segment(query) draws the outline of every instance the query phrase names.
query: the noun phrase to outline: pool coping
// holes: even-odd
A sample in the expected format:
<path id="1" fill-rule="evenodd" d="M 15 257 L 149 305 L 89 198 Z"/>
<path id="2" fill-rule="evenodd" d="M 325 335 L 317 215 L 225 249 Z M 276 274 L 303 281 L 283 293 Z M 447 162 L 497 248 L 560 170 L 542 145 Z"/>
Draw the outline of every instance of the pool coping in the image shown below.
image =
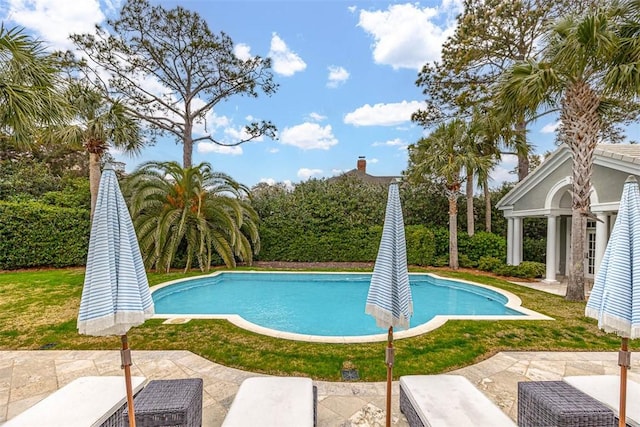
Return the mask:
<path id="1" fill-rule="evenodd" d="M 462 279 L 454 279 L 443 277 L 433 273 L 409 273 L 409 275 L 422 276 L 429 276 L 442 280 L 467 284 L 491 290 L 504 296 L 507 300 L 506 307 L 521 313 L 523 315 L 438 315 L 426 323 L 404 330 L 394 331 L 394 339 L 410 338 L 430 332 L 445 324 L 449 320 L 554 320 L 553 318 L 521 306 L 523 301 L 516 295 L 503 289 Z M 213 315 L 207 314 L 154 314 L 153 319 L 165 319 L 164 324 L 183 324 L 192 319 L 205 319 L 226 320 L 238 327 L 260 334 L 276 338 L 317 343 L 367 343 L 387 341 L 387 333 L 357 336 L 332 336 L 310 335 L 280 331 L 262 326 L 251 322 L 236 314 Z M 230 270 L 220 270 L 211 274 L 174 280 L 156 285 L 150 288 L 152 293 L 167 286 L 197 278 L 210 277 L 229 272 L 242 274 L 269 273 L 300 274 L 300 271 L 269 271 L 247 270 L 236 271 Z M 371 274 L 360 272 L 303 272 L 307 274 Z"/>

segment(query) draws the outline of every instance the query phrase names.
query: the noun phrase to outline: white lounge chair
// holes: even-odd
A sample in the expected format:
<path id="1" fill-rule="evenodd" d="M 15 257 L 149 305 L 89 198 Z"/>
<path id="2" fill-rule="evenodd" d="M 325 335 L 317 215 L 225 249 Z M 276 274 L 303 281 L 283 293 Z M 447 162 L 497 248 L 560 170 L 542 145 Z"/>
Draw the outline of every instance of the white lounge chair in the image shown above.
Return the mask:
<path id="1" fill-rule="evenodd" d="M 456 375 L 413 375 L 400 377 L 400 408 L 407 418 L 410 427 L 440 427 L 463 426 L 486 427 L 516 427 L 515 423 L 498 407 L 469 381 L 464 377 Z"/>
<path id="2" fill-rule="evenodd" d="M 105 425 L 117 425 L 126 405 L 126 390 L 124 376 L 101 377 L 97 376 L 77 378 L 48 396 L 23 412 L 8 420 L 2 427 L 95 427 Z M 132 377 L 132 386 L 134 394 L 141 390 L 146 382 L 145 377 Z"/>
<path id="3" fill-rule="evenodd" d="M 316 423 L 316 393 L 311 379 L 298 377 L 252 377 L 243 381 L 236 395 L 228 413 L 222 425 L 224 427 L 313 427 Z"/>
<path id="4" fill-rule="evenodd" d="M 588 395 L 601 402 L 612 410 L 617 418 L 619 414 L 620 390 L 620 377 L 615 375 L 590 375 L 586 376 L 568 376 L 563 378 L 564 381 Z M 640 384 L 627 379 L 627 390 L 626 421 L 628 426 L 636 427 L 640 427 L 640 388 Z"/>

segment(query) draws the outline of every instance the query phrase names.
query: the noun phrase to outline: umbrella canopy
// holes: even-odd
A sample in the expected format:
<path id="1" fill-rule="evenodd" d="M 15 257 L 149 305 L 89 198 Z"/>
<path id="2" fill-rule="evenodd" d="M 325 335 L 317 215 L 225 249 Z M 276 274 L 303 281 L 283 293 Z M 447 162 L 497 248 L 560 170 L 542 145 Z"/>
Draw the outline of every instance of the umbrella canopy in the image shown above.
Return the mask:
<path id="1" fill-rule="evenodd" d="M 154 307 L 137 239 L 128 209 L 119 187 L 116 174 L 110 167 L 106 167 L 101 178 L 91 231 L 85 277 L 77 325 L 79 333 L 93 336 L 124 335 L 131 327 L 139 325 L 154 314 Z"/>
<path id="2" fill-rule="evenodd" d="M 410 318 L 413 313 L 412 300 L 407 267 L 406 246 L 403 217 L 399 194 L 398 184 L 394 183 L 389 186 L 388 199 L 386 208 L 385 219 L 380 246 L 376 260 L 366 303 L 365 312 L 375 318 L 378 326 L 383 328 L 396 327 L 408 328 Z"/>
<path id="3" fill-rule="evenodd" d="M 595 279 L 593 288 L 586 306 L 585 315 L 598 320 L 598 327 L 607 332 L 614 332 L 623 338 L 619 359 L 621 370 L 619 424 L 625 426 L 626 378 L 630 362 L 630 354 L 627 350 L 628 340 L 640 337 L 640 192 L 636 178 L 631 176 L 625 181 L 617 217 L 601 264 Z"/>
<path id="4" fill-rule="evenodd" d="M 77 323 L 79 333 L 96 336 L 120 335 L 122 342 L 121 356 L 124 373 L 130 427 L 136 427 L 130 368 L 132 364 L 126 333 L 131 327 L 139 325 L 154 314 L 154 307 L 137 239 L 131 218 L 118 184 L 117 177 L 113 169 L 108 165 L 103 171 L 100 182 L 97 201 L 92 222 L 84 284 Z"/>
<path id="5" fill-rule="evenodd" d="M 613 332 L 623 337 L 634 339 L 640 337 L 640 192 L 635 177 L 629 177 L 624 185 L 618 213 L 601 265 L 595 279 L 594 285 L 586 307 L 586 315 L 598 320 L 598 327 L 607 332 Z"/>
<path id="6" fill-rule="evenodd" d="M 397 326 L 408 329 L 410 317 L 413 313 L 413 307 L 407 267 L 406 248 L 403 219 L 399 193 L 398 183 L 392 183 L 389 187 L 388 198 L 381 241 L 373 272 L 365 308 L 365 313 L 372 315 L 379 327 L 388 328 L 388 338 L 385 361 L 387 368 L 386 427 L 391 425 L 391 400 L 392 370 L 394 362 L 393 328 Z"/>

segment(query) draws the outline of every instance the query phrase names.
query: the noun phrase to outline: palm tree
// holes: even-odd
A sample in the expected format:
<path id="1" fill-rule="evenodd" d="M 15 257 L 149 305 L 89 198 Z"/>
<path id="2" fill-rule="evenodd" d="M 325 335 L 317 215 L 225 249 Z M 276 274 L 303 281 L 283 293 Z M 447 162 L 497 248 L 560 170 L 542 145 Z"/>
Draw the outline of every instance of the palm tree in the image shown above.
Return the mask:
<path id="1" fill-rule="evenodd" d="M 111 146 L 130 154 L 137 154 L 144 145 L 138 120 L 133 117 L 121 102 L 115 101 L 108 101 L 100 92 L 80 82 L 72 82 L 67 86 L 66 96 L 72 108 L 73 120 L 68 124 L 47 130 L 42 138 L 49 139 L 51 143 L 61 143 L 83 148 L 89 155 L 89 175 L 91 199 L 91 217 L 94 212 L 101 173 L 100 168 L 101 159 Z"/>
<path id="2" fill-rule="evenodd" d="M 407 173 L 409 180 L 415 182 L 422 182 L 426 176 L 442 182 L 449 202 L 449 267 L 458 269 L 457 222 L 457 200 L 463 180 L 462 175 L 463 170 L 473 170 L 479 167 L 484 167 L 487 159 L 477 155 L 476 151 L 469 148 L 474 140 L 468 126 L 464 121 L 456 119 L 444 124 L 441 124 L 428 136 L 409 146 L 409 167 Z"/>
<path id="3" fill-rule="evenodd" d="M 485 206 L 485 231 L 491 232 L 491 219 L 492 214 L 489 181 L 491 171 L 501 159 L 501 155 L 500 146 L 507 146 L 514 136 L 514 133 L 510 124 L 501 117 L 497 112 L 492 109 L 482 111 L 478 109 L 474 109 L 470 125 L 471 129 L 475 136 L 475 143 L 473 148 L 476 150 L 478 156 L 487 159 L 478 166 L 476 171 L 478 175 L 478 184 L 483 190 Z"/>
<path id="4" fill-rule="evenodd" d="M 67 118 L 67 105 L 64 98 L 59 91 L 58 69 L 52 57 L 47 55 L 41 42 L 30 37 L 16 27 L 9 29 L 0 24 L 0 143 L 22 148 L 30 146 L 35 140 L 34 136 L 38 128 L 59 123 Z"/>
<path id="5" fill-rule="evenodd" d="M 141 165 L 125 182 L 125 192 L 130 195 L 130 209 L 139 239 L 146 267 L 168 271 L 180 250 L 186 251 L 185 272 L 196 262 L 201 270 L 209 270 L 214 252 L 219 255 L 227 267 L 235 267 L 237 258 L 251 264 L 253 255 L 259 251 L 258 216 L 247 200 L 249 189 L 225 174 L 213 171 L 210 164 L 204 163 L 185 169 L 178 162 L 148 162 Z"/>
<path id="6" fill-rule="evenodd" d="M 640 59 L 640 0 L 627 0 L 623 2 L 604 3 L 609 7 L 596 9 L 580 17 L 568 16 L 556 22 L 550 29 L 540 62 L 530 61 L 514 65 L 505 75 L 499 85 L 500 102 L 508 109 L 535 111 L 542 105 L 552 105 L 559 99 L 561 124 L 559 139 L 570 147 L 573 157 L 572 180 L 572 216 L 571 261 L 566 299 L 577 301 L 584 300 L 584 252 L 587 217 L 590 213 L 589 197 L 591 189 L 591 177 L 594 151 L 603 125 L 603 118 L 607 109 L 617 97 L 636 98 L 640 93 Z"/>

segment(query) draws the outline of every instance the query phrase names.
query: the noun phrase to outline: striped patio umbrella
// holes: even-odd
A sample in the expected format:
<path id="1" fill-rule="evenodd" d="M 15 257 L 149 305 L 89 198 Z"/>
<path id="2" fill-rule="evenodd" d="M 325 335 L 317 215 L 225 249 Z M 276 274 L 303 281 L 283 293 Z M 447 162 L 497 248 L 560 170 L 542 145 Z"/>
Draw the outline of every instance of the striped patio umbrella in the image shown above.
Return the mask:
<path id="1" fill-rule="evenodd" d="M 365 307 L 365 313 L 372 315 L 375 319 L 378 326 L 388 330 L 388 336 L 385 362 L 387 369 L 386 426 L 390 427 L 391 415 L 391 394 L 392 370 L 394 361 L 393 328 L 397 327 L 408 328 L 410 318 L 413 313 L 412 300 L 407 267 L 406 246 L 403 217 L 399 194 L 399 183 L 392 183 L 389 188 L 384 224 L 380 246 L 376 260 Z"/>
<path id="2" fill-rule="evenodd" d="M 586 316 L 598 319 L 598 327 L 607 332 L 612 332 L 622 337 L 621 349 L 619 353 L 619 364 L 621 368 L 620 383 L 620 399 L 619 418 L 621 427 L 626 426 L 626 399 L 627 371 L 630 366 L 630 353 L 628 349 L 628 339 L 640 338 L 640 192 L 636 178 L 630 175 L 625 182 L 617 216 L 601 265 L 595 279 L 594 285 L 585 309 Z"/>
<path id="3" fill-rule="evenodd" d="M 126 333 L 131 327 L 139 325 L 154 314 L 154 307 L 136 235 L 128 209 L 119 187 L 115 171 L 108 165 L 102 173 L 92 224 L 90 238 L 84 285 L 81 299 L 77 326 L 80 334 L 99 336 L 120 335 L 122 343 L 122 367 L 125 372 L 125 379 L 131 427 L 135 427 L 130 367 L 132 363 Z"/>

